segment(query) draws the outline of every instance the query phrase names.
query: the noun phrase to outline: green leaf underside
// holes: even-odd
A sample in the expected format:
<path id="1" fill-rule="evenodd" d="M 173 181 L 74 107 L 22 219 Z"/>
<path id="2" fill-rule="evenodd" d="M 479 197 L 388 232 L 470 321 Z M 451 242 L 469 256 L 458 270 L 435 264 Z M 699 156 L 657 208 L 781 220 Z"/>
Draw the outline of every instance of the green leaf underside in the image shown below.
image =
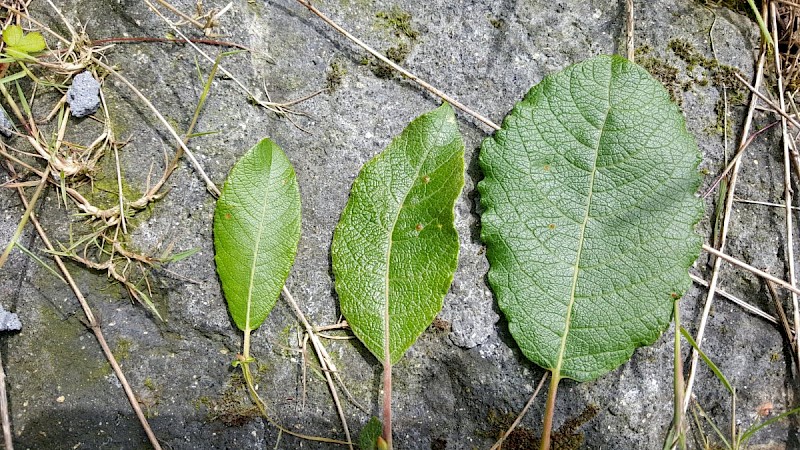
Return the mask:
<path id="1" fill-rule="evenodd" d="M 698 256 L 702 239 L 693 231 L 703 212 L 702 202 L 694 196 L 701 178 L 696 170 L 701 157 L 677 107 L 670 102 L 666 90 L 643 69 L 623 58 L 600 56 L 572 66 L 534 86 L 504 120 L 501 131 L 483 141 L 479 161 L 486 178 L 478 184 L 483 208 L 481 233 L 490 263 L 489 282 L 507 319 L 511 333 L 527 358 L 559 376 L 587 382 L 627 362 L 636 347 L 653 343 L 670 322 L 673 302 L 690 287 L 687 269 Z"/>
<path id="2" fill-rule="evenodd" d="M 341 310 L 355 334 L 380 361 L 385 361 L 384 349 L 389 349 L 391 363 L 396 362 L 430 324 L 440 310 L 456 269 L 459 245 L 458 236 L 454 226 L 454 204 L 464 184 L 463 144 L 451 106 L 446 104 L 412 121 L 384 151 L 365 164 L 353 184 L 349 200 L 337 225 L 332 245 L 332 261 Z"/>
<path id="3" fill-rule="evenodd" d="M 293 167 L 281 149 L 269 139 L 264 139 L 251 149 L 234 165 L 226 181 L 216 207 L 214 221 L 215 258 L 217 269 L 231 316 L 241 330 L 253 330 L 263 322 L 273 307 L 287 278 L 295 257 L 300 235 L 301 211 L 299 190 Z"/>

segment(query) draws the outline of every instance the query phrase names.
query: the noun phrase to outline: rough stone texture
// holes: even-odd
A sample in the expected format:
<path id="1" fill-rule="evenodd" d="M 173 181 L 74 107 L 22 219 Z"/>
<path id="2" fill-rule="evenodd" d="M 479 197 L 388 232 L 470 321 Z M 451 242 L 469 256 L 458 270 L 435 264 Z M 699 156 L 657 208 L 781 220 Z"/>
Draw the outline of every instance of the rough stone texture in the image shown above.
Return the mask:
<path id="1" fill-rule="evenodd" d="M 218 33 L 253 50 L 223 58 L 223 65 L 255 93 L 265 86 L 273 100 L 293 99 L 324 88 L 334 63 L 343 72 L 338 87 L 292 107 L 306 114 L 289 120 L 252 105 L 232 79 L 217 75 L 196 131 L 219 131 L 192 139 L 189 147 L 218 186 L 236 159 L 265 135 L 279 143 L 295 165 L 303 201 L 302 239 L 288 286 L 313 324 L 331 324 L 338 319 L 329 255 L 331 236 L 359 168 L 415 117 L 437 105 L 439 100 L 398 75 L 379 79 L 361 59 L 365 54 L 299 5 L 289 0 L 240 0 L 221 18 Z M 261 449 L 275 446 L 279 430 L 257 419 L 232 424 L 230 387 L 237 372 L 230 366 L 242 338 L 228 316 L 214 268 L 211 229 L 214 201 L 187 162 L 170 178 L 168 195 L 148 209 L 131 230 L 134 247 L 148 254 L 197 249 L 195 255 L 154 271 L 150 278 L 155 303 L 167 321 L 161 323 L 101 274 L 69 265 L 101 321 L 108 340 L 166 449 Z M 343 0 L 318 3 L 331 17 L 375 47 L 385 51 L 403 41 L 411 47 L 403 66 L 497 122 L 541 77 L 595 54 L 623 52 L 623 2 L 608 0 L 576 1 L 397 1 Z M 518 413 L 543 373 L 520 354 L 484 280 L 488 267 L 479 237 L 477 149 L 489 130 L 459 112 L 468 165 L 466 185 L 455 209 L 461 242 L 459 267 L 436 329 L 426 332 L 394 369 L 396 448 L 489 448 L 505 415 Z M 38 264 L 16 251 L 0 273 L 0 299 L 27 324 L 20 333 L 2 339 L 15 437 L 20 448 L 147 448 L 146 439 L 92 334 L 83 326 L 81 311 L 72 292 Z M 746 16 L 686 0 L 637 1 L 637 45 L 649 45 L 654 62 L 677 68 L 677 94 L 710 174 L 704 192 L 724 166 L 723 135 L 714 131 L 722 86 L 703 82 L 704 68 L 690 67 L 666 46 L 675 38 L 686 39 L 701 55 L 712 56 L 711 36 L 718 59 L 752 76 L 756 27 Z M 672 328 L 654 345 L 637 351 L 630 362 L 595 381 L 579 384 L 565 380 L 559 391 L 555 427 L 595 404 L 599 414 L 582 427 L 585 449 L 659 448 L 672 418 Z M 777 328 L 718 297 L 703 346 L 738 389 L 736 420 L 745 427 L 757 422 L 756 407 L 769 400 L 779 413 L 794 405 L 798 387 L 792 376 L 790 353 Z M 283 425 L 303 433 L 342 437 L 341 427 L 324 383 L 310 370 L 306 403 L 302 408 L 302 360 L 296 351 L 298 325 L 282 300 L 254 336 L 252 352 L 261 361 L 259 390 Z M 180 130 L 187 126 L 203 87 L 196 74 L 195 59 L 205 75 L 211 67 L 186 46 L 163 43 L 120 44 L 105 54 Z M 131 140 L 119 154 L 126 185 L 138 193 L 163 169 L 163 152 L 172 153 L 174 144 L 146 107 L 120 82 L 110 75 L 103 86 L 117 138 Z M 728 252 L 783 278 L 785 233 L 780 209 L 738 202 Z M 59 3 L 76 28 L 79 20 L 91 37 L 164 36 L 172 31 L 139 1 L 73 0 Z M 782 199 L 782 156 L 776 127 L 748 148 L 738 191 L 741 198 L 774 202 Z M 379 414 L 380 365 L 356 340 L 326 343 L 349 389 L 371 414 Z M 730 430 L 730 397 L 710 372 L 702 366 L 696 386 L 697 398 L 721 430 Z M 767 310 L 774 311 L 762 282 L 725 264 L 721 287 Z M 69 223 L 81 223 L 58 207 L 59 195 L 49 190 L 36 211 L 53 239 L 68 242 Z M 799 448 L 796 424 L 782 422 L 759 433 L 752 442 L 772 448 Z M 7 243 L 24 208 L 13 190 L 0 190 L 0 238 Z M 394 6 L 411 14 L 419 36 L 414 40 L 399 36 L 375 15 Z M 695 333 L 706 291 L 696 286 L 681 301 L 683 325 Z M 96 125 L 86 121 L 69 128 L 70 140 L 87 146 L 96 136 Z M 538 434 L 544 404 L 542 396 L 521 424 Z M 31 11 L 60 33 L 67 31 L 43 2 Z M 345 402 L 350 428 L 356 433 L 370 416 Z M 277 448 L 332 448 L 282 435 Z M 113 163 L 100 163 L 95 182 L 114 180 Z M 21 240 L 30 250 L 43 248 L 29 228 Z M 195 11 L 193 0 L 171 2 L 185 12 Z M 708 279 L 708 261 L 701 257 L 696 272 Z M 741 120 L 743 107 L 733 106 L 733 131 Z M 772 114 L 758 113 L 757 127 L 774 121 Z M 711 215 L 700 224 L 700 232 L 709 235 Z M 212 56 L 227 49 L 203 45 Z M 209 1 L 204 7 L 223 7 L 227 2 Z M 728 149 L 736 148 L 736 136 L 728 137 Z"/>
<path id="2" fill-rule="evenodd" d="M 100 83 L 94 78 L 90 72 L 85 71 L 76 75 L 73 79 L 72 83 L 67 92 L 66 101 L 69 105 L 71 109 L 71 113 L 73 117 L 81 118 L 96 112 L 100 105 Z"/>

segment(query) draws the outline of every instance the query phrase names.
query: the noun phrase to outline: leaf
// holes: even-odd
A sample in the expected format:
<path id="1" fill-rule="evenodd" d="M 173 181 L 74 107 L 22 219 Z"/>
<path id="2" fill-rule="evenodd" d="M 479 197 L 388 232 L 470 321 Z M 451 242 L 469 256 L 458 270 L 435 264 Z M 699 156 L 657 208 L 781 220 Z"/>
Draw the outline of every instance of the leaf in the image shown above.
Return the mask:
<path id="1" fill-rule="evenodd" d="M 7 46 L 6 52 L 13 57 L 25 57 L 29 54 L 43 51 L 46 47 L 45 41 L 40 32 L 30 32 L 23 35 L 23 29 L 17 25 L 10 25 L 3 30 L 3 40 Z"/>
<path id="2" fill-rule="evenodd" d="M 378 439 L 381 435 L 383 425 L 379 419 L 373 416 L 359 433 L 358 444 L 360 450 L 376 450 L 378 447 Z"/>
<path id="3" fill-rule="evenodd" d="M 263 322 L 273 307 L 287 278 L 295 257 L 300 235 L 300 194 L 293 167 L 281 149 L 269 139 L 264 139 L 248 151 L 233 167 L 226 181 L 216 207 L 214 221 L 215 258 L 217 269 L 230 313 L 237 326 L 244 331 L 255 329 Z"/>
<path id="4" fill-rule="evenodd" d="M 481 233 L 490 263 L 489 282 L 509 323 L 511 333 L 526 357 L 560 377 L 584 381 L 593 379 L 627 361 L 636 347 L 652 343 L 669 324 L 674 300 L 690 287 L 687 270 L 699 254 L 701 239 L 693 230 L 703 213 L 702 202 L 694 196 L 701 178 L 696 170 L 701 157 L 681 115 L 662 86 L 642 68 L 619 57 L 600 56 L 575 65 L 536 84 L 505 118 L 501 131 L 483 141 L 479 161 L 486 178 L 478 184 L 483 208 Z"/>
<path id="5" fill-rule="evenodd" d="M 454 204 L 463 186 L 463 144 L 451 106 L 446 104 L 412 121 L 385 150 L 364 165 L 353 185 L 350 197 L 335 231 L 332 247 L 332 262 L 341 309 L 354 333 L 381 362 L 386 360 L 385 349 L 389 350 L 391 364 L 396 362 L 430 324 L 441 307 L 456 270 L 459 245 L 458 236 L 454 226 Z"/>

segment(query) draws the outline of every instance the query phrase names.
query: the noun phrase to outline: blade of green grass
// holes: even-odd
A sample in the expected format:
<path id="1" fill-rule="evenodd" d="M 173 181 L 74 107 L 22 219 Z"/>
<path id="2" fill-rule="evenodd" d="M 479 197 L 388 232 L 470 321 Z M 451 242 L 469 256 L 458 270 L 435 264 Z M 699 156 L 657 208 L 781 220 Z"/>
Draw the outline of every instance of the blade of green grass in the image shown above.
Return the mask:
<path id="1" fill-rule="evenodd" d="M 780 414 L 764 422 L 754 425 L 746 430 L 739 438 L 739 444 L 744 445 L 755 433 L 759 431 L 763 428 L 772 424 L 780 420 L 793 414 L 800 413 L 800 406 L 793 409 Z"/>
<path id="2" fill-rule="evenodd" d="M 30 257 L 36 262 L 55 276 L 64 283 L 67 284 L 67 281 L 54 269 L 24 246 L 18 242 L 15 242 L 15 246 L 22 252 Z"/>
<path id="3" fill-rule="evenodd" d="M 755 16 L 757 22 L 759 26 L 761 33 L 762 39 L 774 48 L 774 43 L 772 39 L 765 23 L 756 5 L 755 4 L 754 0 L 747 0 Z"/>
<path id="4" fill-rule="evenodd" d="M 695 407 L 700 411 L 700 415 L 709 425 L 714 431 L 724 444 L 725 448 L 729 450 L 732 450 L 733 448 L 729 442 L 722 433 L 720 429 L 713 423 L 706 413 L 698 403 L 694 403 Z"/>
<path id="5" fill-rule="evenodd" d="M 27 75 L 24 71 L 20 71 L 10 75 L 0 78 L 0 84 L 4 84 L 13 81 L 26 77 Z M 0 60 L 0 63 L 2 63 L 2 60 Z"/>
<path id="6" fill-rule="evenodd" d="M 733 387 L 719 369 L 707 356 L 698 346 L 697 344 L 688 332 L 682 327 L 680 327 L 680 332 L 684 337 L 693 347 L 698 353 L 703 360 L 709 368 L 733 396 L 735 393 Z"/>

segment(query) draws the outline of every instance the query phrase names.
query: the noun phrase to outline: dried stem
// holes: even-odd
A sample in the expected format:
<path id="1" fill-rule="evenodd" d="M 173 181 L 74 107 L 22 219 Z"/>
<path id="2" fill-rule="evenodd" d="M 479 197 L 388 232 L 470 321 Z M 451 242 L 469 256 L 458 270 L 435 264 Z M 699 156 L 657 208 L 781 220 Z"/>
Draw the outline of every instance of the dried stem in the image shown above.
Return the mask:
<path id="1" fill-rule="evenodd" d="M 316 15 L 322 20 L 337 31 L 384 63 L 438 97 L 454 106 L 495 130 L 500 130 L 500 126 L 496 124 L 489 119 L 474 111 L 455 99 L 420 78 L 392 61 L 382 54 L 378 52 L 362 41 L 354 36 L 316 8 L 308 0 L 296 0 L 303 6 Z"/>
<path id="2" fill-rule="evenodd" d="M 13 442 L 10 417 L 9 412 L 6 385 L 6 377 L 2 362 L 2 357 L 0 354 L 0 417 L 2 417 L 2 425 L 4 441 L 4 450 L 13 450 Z"/>
<path id="3" fill-rule="evenodd" d="M 737 180 L 742 158 L 737 158 L 732 169 L 725 202 L 724 215 L 719 238 L 720 253 L 725 247 Z M 696 338 L 697 346 L 702 345 L 702 341 L 716 291 L 720 273 L 721 258 L 716 258 L 713 263 L 712 275 Z M 687 410 L 691 397 L 695 376 L 699 361 L 699 353 L 693 349 L 689 372 L 686 383 L 686 390 L 684 398 L 683 411 Z M 745 121 L 739 147 L 743 148 L 748 138 L 756 103 L 756 92 L 754 91 Z M 756 85 L 761 85 L 766 56 L 766 45 L 763 44 L 756 72 Z M 704 245 L 704 249 L 709 246 Z"/>
<path id="4" fill-rule="evenodd" d="M 89 45 L 96 46 L 100 46 L 112 44 L 126 44 L 149 43 L 165 43 L 184 44 L 188 42 L 214 46 L 235 48 L 247 51 L 251 51 L 251 49 L 239 43 L 209 39 L 189 39 L 188 41 L 183 39 L 169 38 L 143 37 L 116 37 L 112 38 L 108 38 L 92 40 Z"/>
<path id="5" fill-rule="evenodd" d="M 634 5 L 633 0 L 626 0 L 626 45 L 626 49 L 627 59 L 633 62 L 635 57 L 634 36 Z"/>
<path id="6" fill-rule="evenodd" d="M 789 283 L 795 286 L 795 270 L 793 232 L 793 217 L 791 209 L 792 201 L 791 174 L 792 161 L 789 142 L 793 140 L 788 130 L 786 117 L 781 117 L 781 125 L 784 160 L 784 188 L 785 210 L 786 242 L 786 249 L 785 254 L 787 259 Z M 783 81 L 780 53 L 774 50 L 778 93 L 780 110 L 786 112 L 785 95 Z M 770 3 L 771 23 L 774 42 L 778 42 L 777 9 L 775 3 Z M 795 324 L 800 323 L 800 308 L 797 294 L 792 291 L 791 296 Z M 795 361 L 800 361 L 800 353 L 798 352 L 797 337 L 794 338 Z"/>
<path id="7" fill-rule="evenodd" d="M 717 287 L 716 294 L 729 300 L 747 311 L 756 315 L 774 324 L 778 324 L 778 319 L 764 311 L 748 303 L 741 299 L 718 288 Z M 689 273 L 690 277 L 694 282 L 706 287 L 710 284 L 703 279 L 691 273 Z"/>
<path id="8" fill-rule="evenodd" d="M 312 343 L 316 353 L 333 399 L 334 403 L 345 433 L 349 448 L 353 450 L 352 441 L 347 423 L 335 385 L 331 377 L 331 372 L 337 372 L 330 361 L 330 358 L 312 327 L 301 310 L 286 286 L 284 286 L 282 290 L 284 297 L 303 326 Z"/>
<path id="9" fill-rule="evenodd" d="M 797 348 L 794 331 L 789 323 L 787 316 L 785 312 L 781 298 L 778 294 L 774 284 L 769 281 L 765 280 L 765 282 L 775 305 L 776 310 L 780 316 L 782 329 L 786 337 L 792 348 L 792 355 L 795 355 Z M 795 358 L 797 374 L 800 374 L 800 359 Z"/>
<path id="10" fill-rule="evenodd" d="M 722 259 L 751 272 L 786 289 L 796 294 L 800 294 L 800 288 L 794 286 L 786 281 L 773 276 L 757 268 L 717 250 L 705 244 L 701 247 L 707 252 L 719 258 L 717 259 Z"/>

